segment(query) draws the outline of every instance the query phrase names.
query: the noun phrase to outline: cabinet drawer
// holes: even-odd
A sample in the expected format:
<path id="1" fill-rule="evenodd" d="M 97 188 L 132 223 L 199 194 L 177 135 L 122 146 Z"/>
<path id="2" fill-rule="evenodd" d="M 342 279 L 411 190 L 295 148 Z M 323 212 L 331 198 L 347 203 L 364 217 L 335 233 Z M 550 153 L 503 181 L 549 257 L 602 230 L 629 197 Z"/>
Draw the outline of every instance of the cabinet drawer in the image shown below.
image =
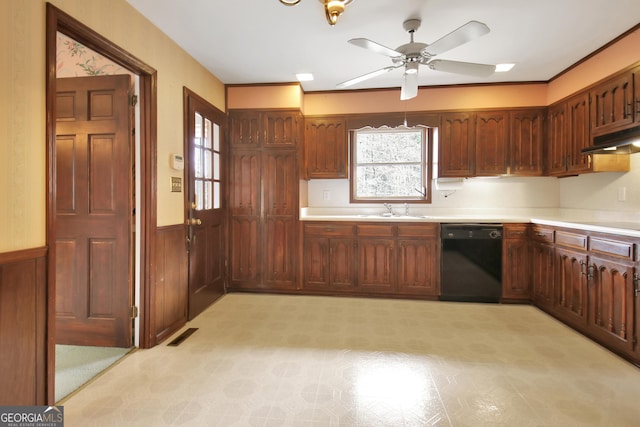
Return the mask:
<path id="1" fill-rule="evenodd" d="M 398 236 L 403 237 L 437 237 L 439 225 L 438 223 L 428 223 L 426 224 L 406 224 L 397 226 L 397 230 Z"/>
<path id="2" fill-rule="evenodd" d="M 510 239 L 514 239 L 523 238 L 528 236 L 528 224 L 504 224 L 503 228 L 504 238 Z"/>
<path id="3" fill-rule="evenodd" d="M 542 227 L 534 225 L 532 229 L 532 237 L 534 240 L 549 243 L 554 243 L 554 230 L 552 229 Z"/>
<path id="4" fill-rule="evenodd" d="M 304 224 L 303 230 L 305 235 L 326 236 L 354 236 L 354 225 L 339 224 L 327 223 L 320 224 L 316 223 L 317 224 Z"/>
<path id="5" fill-rule="evenodd" d="M 631 260 L 633 260 L 633 244 L 629 242 L 616 241 L 598 237 L 591 237 L 589 242 L 590 250 L 593 253 L 601 254 Z"/>
<path id="6" fill-rule="evenodd" d="M 373 236 L 390 237 L 394 236 L 394 225 L 389 225 L 367 224 L 360 224 L 356 226 L 358 236 Z"/>
<path id="7" fill-rule="evenodd" d="M 564 231 L 556 231 L 555 237 L 555 241 L 557 245 L 573 248 L 586 250 L 587 246 L 587 236 L 585 235 L 572 233 Z"/>

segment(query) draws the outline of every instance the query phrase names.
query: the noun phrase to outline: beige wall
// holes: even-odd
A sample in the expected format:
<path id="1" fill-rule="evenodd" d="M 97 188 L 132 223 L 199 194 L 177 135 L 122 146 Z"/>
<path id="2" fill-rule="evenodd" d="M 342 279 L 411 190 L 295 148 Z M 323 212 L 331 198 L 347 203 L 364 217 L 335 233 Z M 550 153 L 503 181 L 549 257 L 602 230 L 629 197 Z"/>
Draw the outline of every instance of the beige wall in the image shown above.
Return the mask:
<path id="1" fill-rule="evenodd" d="M 45 23 L 46 9 L 44 0 L 4 0 L 0 17 L 0 50 L 4 53 L 0 68 L 0 201 L 0 253 L 45 245 L 45 211 L 46 207 L 45 170 L 46 166 L 45 139 Z M 183 152 L 182 90 L 185 85 L 221 110 L 225 109 L 224 85 L 144 18 L 124 0 L 52 0 L 51 3 L 157 70 L 158 76 L 158 226 L 183 222 L 182 193 L 170 193 L 169 154 Z"/>

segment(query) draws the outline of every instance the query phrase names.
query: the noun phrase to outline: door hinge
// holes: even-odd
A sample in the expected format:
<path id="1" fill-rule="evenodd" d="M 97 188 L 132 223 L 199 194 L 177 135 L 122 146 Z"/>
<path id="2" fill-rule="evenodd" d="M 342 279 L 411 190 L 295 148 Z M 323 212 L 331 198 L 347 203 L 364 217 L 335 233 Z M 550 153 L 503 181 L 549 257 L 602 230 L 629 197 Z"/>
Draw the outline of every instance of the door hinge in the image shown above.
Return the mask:
<path id="1" fill-rule="evenodd" d="M 138 307 L 136 306 L 131 306 L 130 314 L 130 318 L 134 319 L 138 317 L 139 313 Z"/>
<path id="2" fill-rule="evenodd" d="M 138 96 L 136 94 L 132 94 L 130 100 L 130 104 L 133 108 L 134 107 L 137 105 L 138 101 Z"/>

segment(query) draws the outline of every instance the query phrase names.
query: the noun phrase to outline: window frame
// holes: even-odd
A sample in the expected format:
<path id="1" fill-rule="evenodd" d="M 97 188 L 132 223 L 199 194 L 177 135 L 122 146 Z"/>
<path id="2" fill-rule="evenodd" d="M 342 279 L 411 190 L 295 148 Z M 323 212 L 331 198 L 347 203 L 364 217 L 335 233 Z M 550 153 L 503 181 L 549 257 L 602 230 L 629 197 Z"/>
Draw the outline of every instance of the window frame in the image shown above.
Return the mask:
<path id="1" fill-rule="evenodd" d="M 416 125 L 408 127 L 403 125 L 395 126 L 382 125 L 377 127 L 367 126 L 349 130 L 350 162 L 350 203 L 420 203 L 427 204 L 431 203 L 432 198 L 431 183 L 433 170 L 434 134 L 434 128 L 423 125 Z M 423 193 L 416 192 L 416 197 L 358 197 L 356 193 L 357 189 L 357 135 L 359 131 L 365 131 L 369 132 L 377 130 L 384 132 L 389 132 L 407 130 L 421 130 L 423 139 L 422 148 L 422 153 Z"/>

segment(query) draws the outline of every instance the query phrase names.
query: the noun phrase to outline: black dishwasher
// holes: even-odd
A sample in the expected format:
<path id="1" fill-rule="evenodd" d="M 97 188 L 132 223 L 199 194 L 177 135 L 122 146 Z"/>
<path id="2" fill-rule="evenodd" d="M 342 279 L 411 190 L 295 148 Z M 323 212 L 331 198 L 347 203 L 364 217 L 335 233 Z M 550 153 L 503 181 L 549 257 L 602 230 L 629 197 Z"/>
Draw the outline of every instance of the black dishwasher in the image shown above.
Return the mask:
<path id="1" fill-rule="evenodd" d="M 486 302 L 495 303 L 499 302 L 502 291 L 502 224 L 441 224 L 441 293 L 440 300 L 447 301 Z"/>

